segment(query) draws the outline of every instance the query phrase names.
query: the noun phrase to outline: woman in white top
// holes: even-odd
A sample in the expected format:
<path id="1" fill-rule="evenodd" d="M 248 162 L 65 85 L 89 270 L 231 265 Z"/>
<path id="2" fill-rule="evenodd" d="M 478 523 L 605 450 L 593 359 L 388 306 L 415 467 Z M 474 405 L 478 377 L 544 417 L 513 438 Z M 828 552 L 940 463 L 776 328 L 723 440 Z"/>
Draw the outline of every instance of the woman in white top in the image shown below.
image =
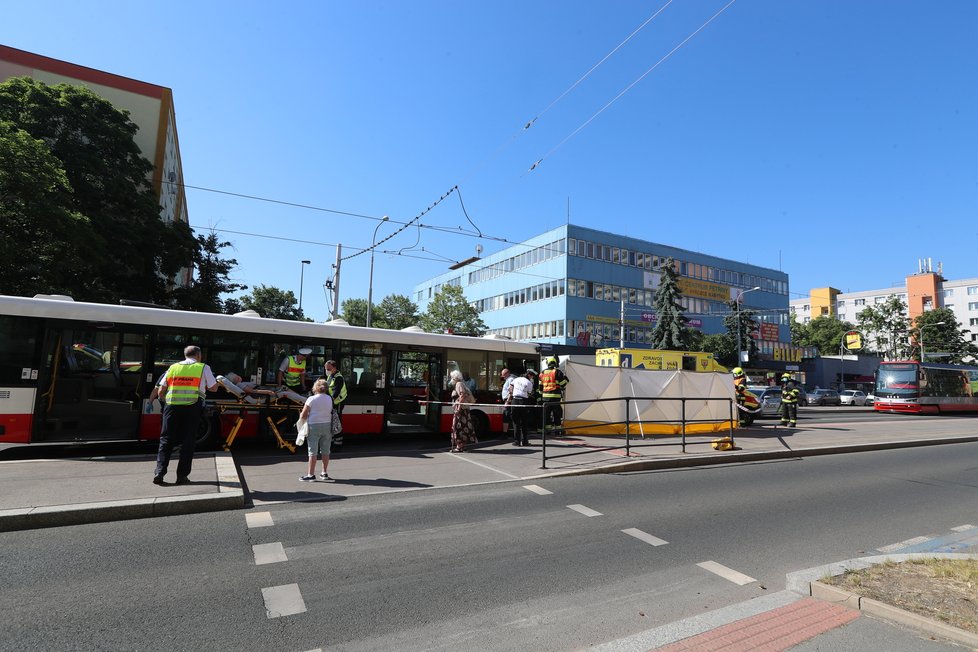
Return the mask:
<path id="1" fill-rule="evenodd" d="M 328 387 L 326 379 L 320 378 L 315 383 L 313 387 L 313 394 L 305 401 L 300 417 L 307 420 L 309 429 L 307 438 L 308 450 L 308 473 L 300 478 L 303 481 L 314 481 L 317 454 L 322 456 L 323 471 L 318 478 L 325 481 L 330 479 L 327 473 L 330 453 L 331 436 L 331 423 L 333 408 L 332 399 L 328 392 Z"/>

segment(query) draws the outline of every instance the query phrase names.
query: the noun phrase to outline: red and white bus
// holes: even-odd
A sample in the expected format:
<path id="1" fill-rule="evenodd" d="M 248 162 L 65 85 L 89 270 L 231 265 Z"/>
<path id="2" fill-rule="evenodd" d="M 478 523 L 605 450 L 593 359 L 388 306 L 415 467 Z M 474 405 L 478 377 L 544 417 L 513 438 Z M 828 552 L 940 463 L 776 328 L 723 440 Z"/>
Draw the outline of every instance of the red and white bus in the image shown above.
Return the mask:
<path id="1" fill-rule="evenodd" d="M 479 432 L 500 431 L 502 426 L 499 374 L 503 367 L 518 368 L 539 362 L 537 345 L 501 339 L 431 334 L 413 328 L 400 331 L 349 326 L 345 322 L 324 324 L 261 318 L 253 312 L 232 316 L 157 308 L 75 302 L 68 297 L 40 296 L 32 298 L 0 296 L 0 443 L 85 442 L 159 438 L 160 410 L 146 401 L 154 385 L 172 362 L 182 360 L 185 346 L 196 343 L 216 375 L 234 372 L 253 382 L 274 385 L 281 360 L 305 346 L 313 350 L 307 362 L 307 385 L 322 374 L 326 359 L 336 360 L 349 390 L 342 419 L 345 433 L 448 432 L 452 420 L 447 375 L 456 368 L 475 380 L 477 402 L 491 405 L 472 408 L 473 419 Z M 233 398 L 221 389 L 208 396 L 209 411 L 201 430 L 201 445 L 225 438 L 240 413 L 244 420 L 236 439 L 258 436 L 263 417 L 257 409 L 236 412 L 227 408 Z"/>
<path id="2" fill-rule="evenodd" d="M 951 413 L 978 411 L 978 367 L 911 361 L 880 362 L 876 375 L 874 409 L 882 412 L 928 414 Z"/>

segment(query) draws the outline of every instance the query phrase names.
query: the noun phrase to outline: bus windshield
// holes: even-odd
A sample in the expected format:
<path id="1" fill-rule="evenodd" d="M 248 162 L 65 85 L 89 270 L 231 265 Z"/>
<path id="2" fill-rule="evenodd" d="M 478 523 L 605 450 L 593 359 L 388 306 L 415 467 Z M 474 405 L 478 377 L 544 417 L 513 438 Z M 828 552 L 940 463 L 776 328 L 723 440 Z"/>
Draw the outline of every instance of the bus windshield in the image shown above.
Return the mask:
<path id="1" fill-rule="evenodd" d="M 913 364 L 886 364 L 880 366 L 877 375 L 875 394 L 878 397 L 915 397 L 919 394 L 918 375 L 918 366 Z"/>

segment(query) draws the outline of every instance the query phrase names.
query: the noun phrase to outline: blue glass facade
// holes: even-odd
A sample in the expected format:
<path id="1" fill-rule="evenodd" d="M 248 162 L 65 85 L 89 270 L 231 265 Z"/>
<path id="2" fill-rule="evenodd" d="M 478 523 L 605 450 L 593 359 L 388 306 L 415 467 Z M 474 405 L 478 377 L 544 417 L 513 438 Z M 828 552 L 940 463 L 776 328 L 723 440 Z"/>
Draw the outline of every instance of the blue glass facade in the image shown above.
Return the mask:
<path id="1" fill-rule="evenodd" d="M 656 319 L 651 306 L 665 260 L 674 258 L 688 319 L 706 334 L 725 332 L 723 317 L 731 311 L 727 301 L 748 289 L 761 287 L 742 295 L 742 308 L 755 311 L 762 323 L 761 353 L 783 346 L 791 339 L 788 323 L 788 276 L 783 272 L 625 236 L 567 224 L 415 286 L 411 297 L 421 311 L 444 284 L 460 285 L 492 333 L 515 339 L 557 344 L 593 346 L 618 346 L 623 299 L 624 303 L 625 347 L 646 347 Z"/>

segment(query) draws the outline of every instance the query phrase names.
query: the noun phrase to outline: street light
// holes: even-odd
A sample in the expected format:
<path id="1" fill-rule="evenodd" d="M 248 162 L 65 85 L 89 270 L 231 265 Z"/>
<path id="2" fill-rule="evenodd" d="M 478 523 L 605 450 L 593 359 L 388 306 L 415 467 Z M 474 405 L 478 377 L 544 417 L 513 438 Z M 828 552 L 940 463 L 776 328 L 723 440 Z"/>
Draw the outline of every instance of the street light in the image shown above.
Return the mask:
<path id="1" fill-rule="evenodd" d="M 302 306 L 303 289 L 304 281 L 304 267 L 312 262 L 308 260 L 300 260 L 300 292 L 298 305 L 299 311 L 301 314 Z"/>
<path id="2" fill-rule="evenodd" d="M 385 222 L 389 221 L 389 216 L 385 215 L 375 228 L 372 240 L 371 248 L 370 265 L 368 287 L 368 297 L 366 321 L 366 326 L 371 328 L 372 320 L 372 284 L 374 261 L 374 249 L 378 228 Z"/>
<path id="3" fill-rule="evenodd" d="M 924 340 L 923 335 L 924 328 L 934 326 L 944 325 L 946 322 L 942 321 L 929 324 L 925 324 L 921 325 L 919 329 L 920 333 L 920 351 L 921 363 L 925 362 L 924 344 Z"/>
<path id="4" fill-rule="evenodd" d="M 753 288 L 739 292 L 735 301 L 737 328 L 737 334 L 738 366 L 744 362 L 744 353 L 742 349 L 741 327 L 740 310 L 740 303 L 744 294 L 753 291 L 761 290 L 761 286 L 755 286 Z"/>

